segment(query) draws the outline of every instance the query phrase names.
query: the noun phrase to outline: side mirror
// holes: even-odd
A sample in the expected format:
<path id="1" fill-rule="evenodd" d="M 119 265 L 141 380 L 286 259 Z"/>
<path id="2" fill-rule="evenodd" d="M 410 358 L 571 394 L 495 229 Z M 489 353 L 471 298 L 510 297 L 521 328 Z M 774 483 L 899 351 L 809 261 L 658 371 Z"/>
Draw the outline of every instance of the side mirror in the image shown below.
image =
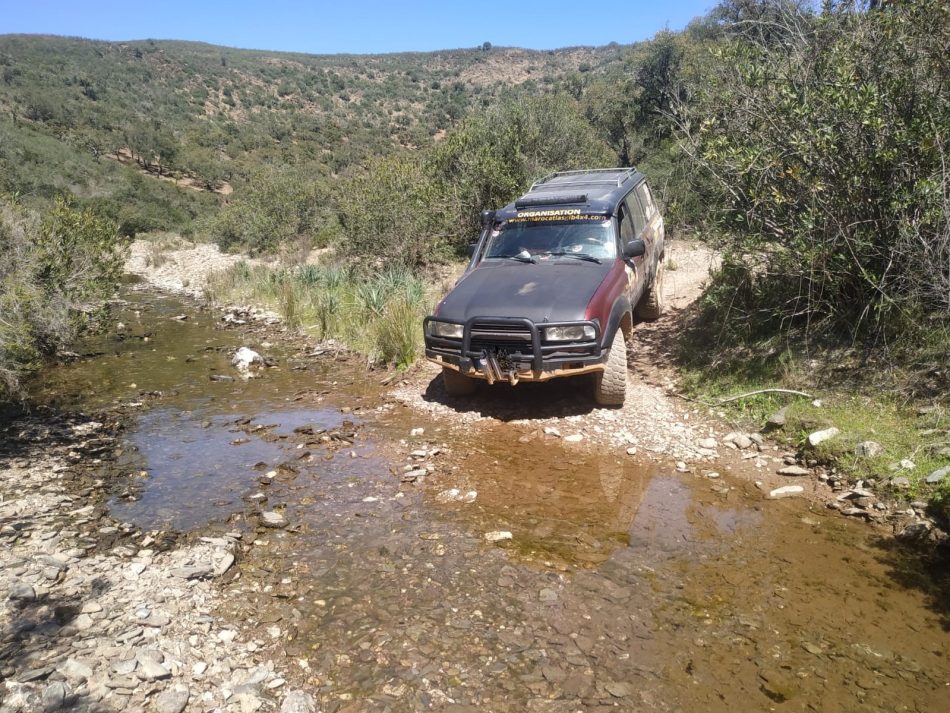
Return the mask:
<path id="1" fill-rule="evenodd" d="M 644 241 L 640 238 L 629 241 L 623 249 L 623 256 L 627 259 L 643 256 L 646 251 L 646 246 Z"/>
<path id="2" fill-rule="evenodd" d="M 480 215 L 481 219 L 481 224 L 483 228 L 487 228 L 492 226 L 495 219 L 496 211 L 492 210 L 483 210 Z"/>

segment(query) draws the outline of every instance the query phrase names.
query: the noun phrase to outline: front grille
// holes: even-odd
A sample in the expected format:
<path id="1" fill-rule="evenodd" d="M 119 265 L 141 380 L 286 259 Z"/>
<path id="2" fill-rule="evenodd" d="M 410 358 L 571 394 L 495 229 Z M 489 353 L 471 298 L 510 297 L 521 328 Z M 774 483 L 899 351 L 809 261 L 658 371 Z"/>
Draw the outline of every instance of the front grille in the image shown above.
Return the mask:
<path id="1" fill-rule="evenodd" d="M 501 324 L 494 325 L 490 324 L 474 324 L 471 329 L 471 337 L 473 341 L 483 341 L 517 343 L 522 342 L 530 343 L 532 338 L 530 330 L 521 325 Z"/>

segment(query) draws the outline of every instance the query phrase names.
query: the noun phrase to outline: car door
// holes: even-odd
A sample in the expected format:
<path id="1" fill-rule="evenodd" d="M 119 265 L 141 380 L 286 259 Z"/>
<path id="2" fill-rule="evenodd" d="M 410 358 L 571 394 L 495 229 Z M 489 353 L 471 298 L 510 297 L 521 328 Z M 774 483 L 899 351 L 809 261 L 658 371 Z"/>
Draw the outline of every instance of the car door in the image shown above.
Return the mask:
<path id="1" fill-rule="evenodd" d="M 648 212 L 648 206 L 644 204 L 636 189 L 624 198 L 624 204 L 632 220 L 635 237 L 643 240 L 646 246 L 646 251 L 638 266 L 639 276 L 641 280 L 648 284 L 651 278 L 656 262 L 656 237 L 655 226 Z"/>
<path id="2" fill-rule="evenodd" d="M 637 196 L 645 210 L 647 221 L 653 236 L 653 246 L 655 259 L 654 266 L 663 253 L 664 246 L 665 228 L 662 217 L 650 190 L 644 180 L 636 189 Z"/>
<path id="3" fill-rule="evenodd" d="M 642 291 L 644 273 L 644 256 L 639 256 L 629 260 L 625 260 L 627 279 L 627 295 L 632 305 L 636 303 Z M 632 213 L 623 201 L 618 212 L 618 219 L 620 242 L 621 256 L 624 245 L 637 237 Z"/>

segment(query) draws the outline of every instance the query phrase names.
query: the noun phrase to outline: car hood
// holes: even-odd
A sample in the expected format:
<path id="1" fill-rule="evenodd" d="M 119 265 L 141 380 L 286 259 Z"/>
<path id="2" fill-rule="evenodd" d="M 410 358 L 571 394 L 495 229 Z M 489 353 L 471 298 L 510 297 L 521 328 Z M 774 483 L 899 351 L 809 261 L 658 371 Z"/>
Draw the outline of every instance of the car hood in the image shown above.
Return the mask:
<path id="1" fill-rule="evenodd" d="M 440 304 L 436 311 L 436 316 L 447 320 L 464 322 L 473 317 L 504 317 L 527 318 L 537 323 L 580 320 L 584 319 L 588 303 L 610 270 L 611 263 L 598 264 L 587 262 L 561 260 L 534 264 L 511 262 L 487 262 L 465 275 Z"/>

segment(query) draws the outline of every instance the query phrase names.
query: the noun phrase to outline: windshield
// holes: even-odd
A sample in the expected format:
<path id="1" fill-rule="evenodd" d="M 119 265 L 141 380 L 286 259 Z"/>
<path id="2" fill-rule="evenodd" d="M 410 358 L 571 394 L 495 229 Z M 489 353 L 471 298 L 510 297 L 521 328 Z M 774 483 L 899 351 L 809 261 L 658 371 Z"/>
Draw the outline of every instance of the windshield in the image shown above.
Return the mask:
<path id="1" fill-rule="evenodd" d="M 599 220 L 529 222 L 509 221 L 498 226 L 489 238 L 484 255 L 485 259 L 513 257 L 537 257 L 541 259 L 554 259 L 561 256 L 584 255 L 600 259 L 614 259 L 617 253 L 617 246 L 610 218 Z"/>

